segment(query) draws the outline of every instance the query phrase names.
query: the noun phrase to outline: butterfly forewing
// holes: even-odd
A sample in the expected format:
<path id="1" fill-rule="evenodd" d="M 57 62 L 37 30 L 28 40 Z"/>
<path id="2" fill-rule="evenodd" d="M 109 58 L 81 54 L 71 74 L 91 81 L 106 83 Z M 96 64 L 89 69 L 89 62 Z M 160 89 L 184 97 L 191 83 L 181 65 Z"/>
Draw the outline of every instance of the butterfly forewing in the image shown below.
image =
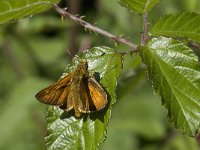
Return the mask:
<path id="1" fill-rule="evenodd" d="M 63 78 L 57 81 L 55 84 L 51 85 L 48 87 L 42 90 L 36 94 L 36 98 L 40 101 L 44 103 L 52 105 L 56 105 L 58 106 L 63 104 L 66 99 L 67 101 L 67 99 L 69 92 L 70 88 L 71 80 L 72 73 L 69 74 Z"/>
<path id="2" fill-rule="evenodd" d="M 73 108 L 73 99 L 69 99 L 69 94 L 70 96 L 69 91 L 70 93 L 70 88 L 68 87 L 66 87 L 63 92 L 59 99 L 60 99 L 61 102 L 62 100 L 62 105 L 60 107 L 61 109 L 69 111 L 70 110 Z"/>

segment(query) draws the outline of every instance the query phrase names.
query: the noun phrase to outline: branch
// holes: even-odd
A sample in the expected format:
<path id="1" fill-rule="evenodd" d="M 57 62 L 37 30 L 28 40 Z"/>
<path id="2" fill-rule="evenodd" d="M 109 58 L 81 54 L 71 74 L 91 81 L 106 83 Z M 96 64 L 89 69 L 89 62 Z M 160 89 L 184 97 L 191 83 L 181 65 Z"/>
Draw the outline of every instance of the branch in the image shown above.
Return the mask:
<path id="1" fill-rule="evenodd" d="M 116 42 L 118 43 L 122 43 L 126 45 L 127 45 L 133 49 L 132 51 L 137 52 L 138 50 L 138 46 L 135 44 L 134 44 L 126 39 L 123 38 L 119 36 L 117 36 L 108 32 L 93 25 L 69 13 L 58 6 L 59 5 L 54 4 L 53 6 L 54 8 L 61 16 L 66 17 L 70 19 L 71 19 L 85 28 L 91 31 L 93 31 L 105 36 L 112 39 Z"/>

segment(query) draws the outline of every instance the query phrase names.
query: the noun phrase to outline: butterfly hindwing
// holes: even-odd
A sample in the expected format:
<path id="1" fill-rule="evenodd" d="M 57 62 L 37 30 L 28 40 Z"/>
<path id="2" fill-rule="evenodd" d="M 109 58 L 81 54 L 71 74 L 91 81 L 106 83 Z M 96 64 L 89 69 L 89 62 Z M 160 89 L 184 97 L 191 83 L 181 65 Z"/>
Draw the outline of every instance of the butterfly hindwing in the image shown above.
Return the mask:
<path id="1" fill-rule="evenodd" d="M 96 111 L 103 109 L 106 105 L 108 101 L 107 100 L 107 95 L 103 88 L 100 85 L 93 77 L 89 77 L 88 80 L 88 87 L 89 93 L 91 100 L 89 100 L 89 103 L 90 107 L 95 107 Z"/>

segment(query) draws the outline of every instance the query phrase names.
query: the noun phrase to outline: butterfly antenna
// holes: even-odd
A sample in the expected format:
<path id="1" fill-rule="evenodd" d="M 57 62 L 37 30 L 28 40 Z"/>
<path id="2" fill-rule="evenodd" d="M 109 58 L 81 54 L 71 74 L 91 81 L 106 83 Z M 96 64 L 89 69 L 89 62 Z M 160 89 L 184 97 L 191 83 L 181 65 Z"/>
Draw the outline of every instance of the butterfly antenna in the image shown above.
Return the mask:
<path id="1" fill-rule="evenodd" d="M 69 50 L 67 48 L 66 50 L 67 52 L 71 58 L 73 57 Z"/>

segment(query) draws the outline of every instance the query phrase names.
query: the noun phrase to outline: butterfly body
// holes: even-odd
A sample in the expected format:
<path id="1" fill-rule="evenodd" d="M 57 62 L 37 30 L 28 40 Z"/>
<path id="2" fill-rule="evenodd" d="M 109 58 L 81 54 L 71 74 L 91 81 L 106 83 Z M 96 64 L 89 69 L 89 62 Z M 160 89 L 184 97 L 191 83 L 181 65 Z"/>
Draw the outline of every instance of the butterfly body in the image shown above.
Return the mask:
<path id="1" fill-rule="evenodd" d="M 40 101 L 47 104 L 59 106 L 60 108 L 65 110 L 68 111 L 74 109 L 76 117 L 80 117 L 82 113 L 89 113 L 94 111 L 98 111 L 104 108 L 107 103 L 107 95 L 106 93 L 100 85 L 95 79 L 94 77 L 89 75 L 88 66 L 87 62 L 85 61 L 80 61 L 80 62 L 75 70 L 70 73 L 63 78 L 57 81 L 57 82 L 42 90 L 36 94 L 36 98 Z"/>

